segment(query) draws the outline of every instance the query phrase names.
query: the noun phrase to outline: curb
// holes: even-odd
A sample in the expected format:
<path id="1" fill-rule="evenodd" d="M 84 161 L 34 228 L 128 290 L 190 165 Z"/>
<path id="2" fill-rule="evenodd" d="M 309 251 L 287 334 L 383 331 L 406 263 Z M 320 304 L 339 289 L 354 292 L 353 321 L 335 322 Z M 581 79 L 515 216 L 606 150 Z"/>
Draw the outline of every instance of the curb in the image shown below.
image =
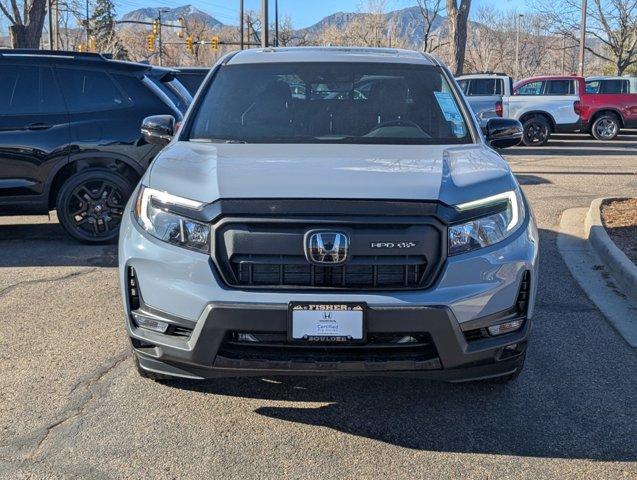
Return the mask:
<path id="1" fill-rule="evenodd" d="M 577 283 L 599 310 L 609 323 L 628 344 L 637 351 L 637 303 L 623 293 L 603 260 L 597 254 L 588 240 L 588 229 L 585 228 L 586 217 L 590 208 L 584 207 L 569 209 L 563 212 L 556 241 L 557 247 L 568 269 Z"/>
<path id="2" fill-rule="evenodd" d="M 613 277 L 616 283 L 625 294 L 634 301 L 637 302 L 637 266 L 616 246 L 607 233 L 603 225 L 601 218 L 601 205 L 604 200 L 613 199 L 615 197 L 604 197 L 596 199 L 592 202 L 586 217 L 585 227 L 589 243 L 598 256 L 603 260 Z"/>

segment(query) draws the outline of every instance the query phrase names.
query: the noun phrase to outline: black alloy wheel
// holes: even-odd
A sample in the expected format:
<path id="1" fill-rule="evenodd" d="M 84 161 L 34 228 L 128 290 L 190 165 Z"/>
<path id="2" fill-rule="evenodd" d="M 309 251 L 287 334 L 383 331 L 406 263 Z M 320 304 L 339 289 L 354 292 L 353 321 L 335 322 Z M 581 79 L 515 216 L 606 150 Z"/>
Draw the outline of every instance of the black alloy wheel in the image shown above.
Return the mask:
<path id="1" fill-rule="evenodd" d="M 71 176 L 63 185 L 58 195 L 57 208 L 58 217 L 62 225 L 71 236 L 84 243 L 105 243 L 112 242 L 117 239 L 120 225 L 125 205 L 134 187 L 128 179 L 116 173 L 101 169 L 90 169 Z"/>
<path id="2" fill-rule="evenodd" d="M 551 130 L 549 122 L 543 116 L 534 116 L 524 122 L 523 127 L 523 143 L 527 146 L 541 146 L 546 145 L 550 137 Z"/>

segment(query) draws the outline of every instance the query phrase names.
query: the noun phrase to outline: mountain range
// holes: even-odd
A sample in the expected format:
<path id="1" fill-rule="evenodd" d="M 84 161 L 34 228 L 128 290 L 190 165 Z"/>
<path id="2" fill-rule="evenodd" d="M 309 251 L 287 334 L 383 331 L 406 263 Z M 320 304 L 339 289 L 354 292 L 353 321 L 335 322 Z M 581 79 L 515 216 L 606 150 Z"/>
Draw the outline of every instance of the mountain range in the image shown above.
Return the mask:
<path id="1" fill-rule="evenodd" d="M 384 14 L 386 24 L 392 28 L 392 35 L 403 40 L 408 44 L 414 46 L 420 45 L 424 38 L 426 26 L 418 6 L 392 11 Z M 338 12 L 325 17 L 315 24 L 297 31 L 297 36 L 310 39 L 319 38 L 322 32 L 331 27 L 339 29 L 345 28 L 348 24 L 369 14 L 364 13 Z M 186 5 L 170 9 L 162 8 L 162 19 L 169 22 L 177 22 L 181 17 L 203 23 L 214 29 L 234 26 L 225 24 L 209 14 L 191 5 Z M 144 21 L 152 21 L 158 15 L 158 8 L 141 8 L 125 14 L 121 20 Z M 446 18 L 438 15 L 432 26 L 432 33 L 441 28 L 446 28 Z"/>
<path id="2" fill-rule="evenodd" d="M 224 24 L 209 14 L 191 5 L 185 5 L 174 8 L 169 8 L 161 7 L 162 22 L 176 23 L 182 18 L 199 22 L 207 25 L 212 28 L 222 28 Z M 149 22 L 158 17 L 159 8 L 146 7 L 146 8 L 137 9 L 123 15 L 122 20 L 127 21 L 140 21 Z"/>

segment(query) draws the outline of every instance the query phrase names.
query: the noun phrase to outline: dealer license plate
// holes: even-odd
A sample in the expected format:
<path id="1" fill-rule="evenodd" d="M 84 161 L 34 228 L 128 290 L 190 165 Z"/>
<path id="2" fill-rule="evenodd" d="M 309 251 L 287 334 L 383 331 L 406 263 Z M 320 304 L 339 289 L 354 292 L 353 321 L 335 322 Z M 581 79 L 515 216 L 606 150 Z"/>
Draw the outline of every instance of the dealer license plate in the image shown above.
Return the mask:
<path id="1" fill-rule="evenodd" d="M 365 333 L 365 305 L 356 303 L 338 304 L 316 303 L 318 304 L 295 303 L 290 305 L 289 337 L 293 341 L 322 342 L 359 342 L 364 341 Z"/>

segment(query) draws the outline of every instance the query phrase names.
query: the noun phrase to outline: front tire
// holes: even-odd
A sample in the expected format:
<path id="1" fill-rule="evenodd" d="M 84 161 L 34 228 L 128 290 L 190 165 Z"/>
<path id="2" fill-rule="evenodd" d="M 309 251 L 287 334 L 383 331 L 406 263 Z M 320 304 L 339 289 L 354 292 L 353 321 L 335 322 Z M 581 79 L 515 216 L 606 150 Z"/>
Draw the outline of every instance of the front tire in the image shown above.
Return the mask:
<path id="1" fill-rule="evenodd" d="M 524 121 L 523 126 L 523 143 L 527 146 L 545 146 L 549 141 L 551 130 L 550 124 L 544 116 L 535 115 Z"/>
<path id="2" fill-rule="evenodd" d="M 60 223 L 70 236 L 83 243 L 94 244 L 110 243 L 116 241 L 125 205 L 134 188 L 133 184 L 126 178 L 114 172 L 103 169 L 87 169 L 71 176 L 62 186 L 58 194 L 56 208 Z"/>
<path id="3" fill-rule="evenodd" d="M 610 114 L 604 114 L 595 119 L 591 128 L 591 133 L 594 138 L 601 141 L 610 141 L 617 137 L 620 129 L 620 123 L 617 116 L 609 113 Z"/>

